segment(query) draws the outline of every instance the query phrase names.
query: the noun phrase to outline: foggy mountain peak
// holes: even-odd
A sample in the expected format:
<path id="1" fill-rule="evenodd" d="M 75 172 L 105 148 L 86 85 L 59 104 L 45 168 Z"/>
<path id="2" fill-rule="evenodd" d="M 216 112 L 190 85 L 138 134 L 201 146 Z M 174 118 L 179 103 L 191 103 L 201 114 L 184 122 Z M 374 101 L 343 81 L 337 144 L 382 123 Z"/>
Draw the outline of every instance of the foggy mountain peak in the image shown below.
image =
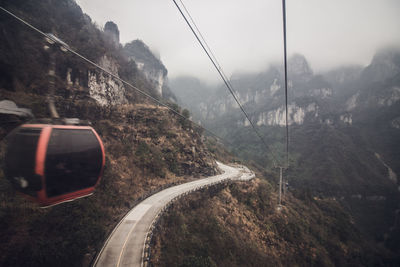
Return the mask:
<path id="1" fill-rule="evenodd" d="M 137 62 L 145 62 L 152 63 L 149 65 L 154 65 L 163 70 L 166 76 L 167 70 L 163 64 L 144 42 L 141 40 L 137 39 L 132 41 L 128 43 L 124 46 L 124 51 L 127 57 Z"/>
<path id="2" fill-rule="evenodd" d="M 119 44 L 120 40 L 120 33 L 117 24 L 111 21 L 107 21 L 104 27 L 104 33 L 112 40 L 114 44 Z"/>
<path id="3" fill-rule="evenodd" d="M 391 47 L 388 47 L 378 50 L 374 56 L 371 64 L 377 64 L 392 63 L 397 65 L 398 67 L 400 64 L 399 60 L 400 54 L 400 50 L 399 48 Z"/>
<path id="4" fill-rule="evenodd" d="M 378 51 L 374 56 L 371 63 L 365 70 L 363 74 L 365 79 L 368 81 L 383 81 L 394 77 L 400 73 L 400 49 L 396 48 L 385 48 Z"/>
<path id="5" fill-rule="evenodd" d="M 288 59 L 288 73 L 291 75 L 295 75 L 297 76 L 304 75 L 308 76 L 313 74 L 313 72 L 307 60 L 304 55 L 303 55 L 296 53 Z"/>

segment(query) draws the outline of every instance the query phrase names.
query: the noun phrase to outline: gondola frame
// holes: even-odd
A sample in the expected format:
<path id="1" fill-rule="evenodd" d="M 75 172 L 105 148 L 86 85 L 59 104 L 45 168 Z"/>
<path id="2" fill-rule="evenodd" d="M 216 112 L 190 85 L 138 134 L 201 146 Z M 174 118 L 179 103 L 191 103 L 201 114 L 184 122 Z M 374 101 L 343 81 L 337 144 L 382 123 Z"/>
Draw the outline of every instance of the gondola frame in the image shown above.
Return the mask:
<path id="1" fill-rule="evenodd" d="M 24 124 L 18 128 L 21 129 L 23 128 L 28 129 L 41 129 L 37 143 L 35 156 L 34 173 L 40 177 L 41 185 L 41 189 L 36 192 L 36 197 L 21 192 L 22 194 L 33 201 L 38 203 L 42 207 L 47 207 L 70 201 L 91 195 L 96 187 L 100 182 L 104 170 L 105 162 L 105 151 L 104 146 L 100 137 L 92 127 L 88 126 L 64 125 L 38 124 Z M 101 151 L 101 167 L 96 182 L 93 186 L 62 194 L 55 196 L 50 196 L 48 195 L 46 179 L 46 157 L 52 132 L 56 129 L 71 130 L 88 130 L 92 132 L 98 141 Z"/>

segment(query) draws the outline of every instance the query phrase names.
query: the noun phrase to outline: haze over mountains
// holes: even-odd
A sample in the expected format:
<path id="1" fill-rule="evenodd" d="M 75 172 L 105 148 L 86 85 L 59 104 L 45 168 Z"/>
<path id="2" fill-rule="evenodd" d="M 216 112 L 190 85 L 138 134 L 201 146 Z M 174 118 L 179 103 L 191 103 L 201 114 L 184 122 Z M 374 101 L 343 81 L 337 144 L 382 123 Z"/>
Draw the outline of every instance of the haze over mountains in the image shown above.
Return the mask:
<path id="1" fill-rule="evenodd" d="M 287 3 L 288 49 L 289 53 L 298 52 L 305 55 L 315 70 L 327 70 L 344 63 L 349 64 L 356 63 L 364 66 L 368 64 L 377 48 L 387 44 L 400 44 L 399 30 L 400 20 L 399 14 L 400 6 L 398 1 L 369 0 L 360 2 L 359 0 L 331 1 L 310 0 L 305 2 L 293 1 Z M 229 76 L 237 70 L 258 72 L 267 67 L 267 63 L 282 62 L 283 57 L 282 28 L 282 2 L 273 0 L 257 0 L 239 1 L 221 0 L 217 2 L 212 0 L 198 1 L 183 1 L 210 46 L 224 68 L 225 73 Z M 121 31 L 121 43 L 126 43 L 138 38 L 143 40 L 149 47 L 157 49 L 161 54 L 161 58 L 168 69 L 170 79 L 185 74 L 215 83 L 220 82 L 220 78 L 199 46 L 190 30 L 186 25 L 172 1 L 161 2 L 157 0 L 137 1 L 116 0 L 112 2 L 105 0 L 76 0 L 85 13 L 89 14 L 100 26 L 110 20 L 118 24 Z"/>
<path id="2" fill-rule="evenodd" d="M 257 173 L 257 178 L 250 182 L 221 185 L 184 197 L 166 213 L 166 217 L 157 227 L 152 246 L 152 260 L 160 266 L 182 265 L 187 266 L 299 265 L 318 266 L 397 266 L 400 261 L 399 167 L 399 52 L 395 48 L 378 51 L 368 67 L 352 66 L 344 67 L 325 73 L 316 73 L 303 55 L 294 55 L 289 61 L 290 167 L 284 174 L 289 183 L 288 193 L 283 200 L 284 207 L 277 212 L 277 173 L 271 153 L 262 146 L 224 87 L 213 88 L 196 79 L 185 77 L 168 82 L 168 67 L 143 41 L 134 39 L 123 45 L 119 44 L 119 26 L 110 21 L 102 28 L 95 25 L 74 0 L 26 0 L 0 1 L 1 5 L 46 32 L 54 33 L 72 48 L 112 73 L 173 108 L 175 112 L 159 106 L 127 85 L 69 53 L 56 52 L 55 104 L 61 117 L 75 117 L 90 121 L 103 140 L 106 152 L 106 163 L 104 175 L 93 196 L 47 209 L 41 209 L 17 194 L 4 176 L 3 165 L 7 139 L 0 142 L 0 266 L 89 266 L 114 227 L 124 215 L 142 199 L 166 187 L 217 173 L 215 159 L 227 163 L 242 161 Z M 30 111 L 37 118 L 48 118 L 47 107 L 49 55 L 43 48 L 45 39 L 6 13 L 0 16 L 0 35 L 4 41 L 0 43 L 0 99 L 16 104 L 20 111 Z M 232 83 L 241 101 L 281 164 L 285 151 L 283 75 L 281 66 L 273 65 L 263 72 L 233 75 Z M 183 118 L 190 114 L 174 103 L 176 98 L 169 88 L 191 109 L 193 118 L 233 143 L 229 149 L 238 156 L 228 153 L 224 147 L 205 135 L 201 129 Z M 0 138 L 4 136 L 28 118 L 5 112 L 0 115 Z"/>
<path id="3" fill-rule="evenodd" d="M 302 124 L 304 120 L 307 110 L 297 104 L 300 98 L 310 97 L 310 104 L 318 104 L 312 102 L 311 98 L 316 101 L 334 102 L 340 99 L 341 105 L 334 108 L 330 112 L 343 112 L 361 108 L 370 108 L 380 106 L 390 106 L 398 100 L 398 87 L 396 78 L 400 72 L 398 60 L 400 49 L 392 48 L 386 48 L 376 53 L 370 65 L 364 68 L 356 65 L 339 67 L 328 72 L 315 74 L 304 56 L 297 54 L 289 58 L 288 66 L 289 86 L 289 101 L 293 110 L 290 114 L 289 124 Z M 230 80 L 236 92 L 241 103 L 248 108 L 250 113 L 254 112 L 252 120 L 260 125 L 284 125 L 281 114 L 275 112 L 267 114 L 262 113 L 283 104 L 282 100 L 283 94 L 283 79 L 282 68 L 276 65 L 272 65 L 266 70 L 260 73 L 246 74 L 235 73 Z M 171 86 L 183 105 L 197 111 L 194 115 L 206 120 L 214 118 L 218 113 L 219 117 L 230 110 L 238 108 L 231 97 L 223 97 L 229 95 L 225 87 L 221 85 L 213 88 L 193 77 L 185 76 L 170 81 Z M 370 90 L 364 87 L 376 87 L 375 98 L 370 94 L 368 102 L 363 101 Z M 313 112 L 321 106 L 310 107 L 308 112 Z M 341 120 L 344 122 L 344 116 Z"/>
<path id="4" fill-rule="evenodd" d="M 400 142 L 400 48 L 387 48 L 377 51 L 368 67 L 354 66 L 343 66 L 325 73 L 315 74 L 304 56 L 298 54 L 291 57 L 288 62 L 288 78 L 290 141 L 290 167 L 286 173 L 292 191 L 301 188 L 309 191 L 315 197 L 325 197 L 337 199 L 350 210 L 362 229 L 377 240 L 386 241 L 390 239 L 399 240 L 398 214 L 400 197 L 400 185 L 397 178 L 400 171 L 400 154 L 398 149 Z M 170 86 L 183 105 L 193 112 L 193 118 L 234 144 L 232 149 L 243 158 L 251 159 L 263 166 L 273 167 L 273 156 L 260 143 L 232 97 L 224 86 L 213 89 L 196 79 L 187 76 L 170 81 Z M 259 129 L 281 165 L 285 149 L 285 117 L 283 71 L 281 66 L 273 65 L 263 72 L 251 74 L 235 74 L 230 81 L 245 109 Z M 392 245 L 397 242 L 387 241 Z"/>

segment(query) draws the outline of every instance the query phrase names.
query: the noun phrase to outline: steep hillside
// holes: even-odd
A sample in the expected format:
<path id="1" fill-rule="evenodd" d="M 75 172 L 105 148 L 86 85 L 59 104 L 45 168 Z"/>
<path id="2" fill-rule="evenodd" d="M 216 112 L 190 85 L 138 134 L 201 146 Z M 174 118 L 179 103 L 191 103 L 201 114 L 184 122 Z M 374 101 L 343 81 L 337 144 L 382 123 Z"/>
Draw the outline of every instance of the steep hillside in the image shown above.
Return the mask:
<path id="1" fill-rule="evenodd" d="M 140 40 L 135 40 L 131 42 L 126 44 L 123 49 L 122 52 L 125 58 L 136 63 L 138 69 L 143 72 L 148 81 L 152 84 L 156 91 L 158 95 L 170 100 L 176 101 L 176 97 L 172 93 L 169 88 L 167 84 L 167 75 L 168 71 L 159 58 L 156 57 L 147 45 Z"/>
<path id="2" fill-rule="evenodd" d="M 40 209 L 14 192 L 9 182 L 0 170 L 0 219 L 1 225 L 0 252 L 0 265 L 9 266 L 36 266 L 70 266 L 87 265 L 101 246 L 107 235 L 122 216 L 142 198 L 162 188 L 202 176 L 216 174 L 215 162 L 203 143 L 201 132 L 167 109 L 145 104 L 117 106 L 104 109 L 93 101 L 82 100 L 71 102 L 64 99 L 60 114 L 67 114 L 90 120 L 104 142 L 106 153 L 106 166 L 103 178 L 93 196 L 47 209 Z M 7 98 L 30 101 L 23 104 L 41 103 L 44 98 L 27 94 L 6 92 Z M 1 143 L 0 156 L 2 165 L 6 143 L 4 139 Z"/>
<path id="3" fill-rule="evenodd" d="M 46 43 L 44 38 L 3 12 L 0 18 L 0 29 L 1 43 L 0 64 L 2 72 L 0 79 L 0 100 L 12 101 L 32 114 L 38 119 L 50 118 L 46 96 L 49 92 L 49 66 L 55 60 L 55 86 L 54 103 L 61 118 L 77 118 L 88 121 L 99 134 L 104 143 L 106 154 L 106 163 L 103 177 L 92 196 L 42 210 L 15 192 L 10 183 L 4 176 L 4 156 L 7 144 L 6 135 L 17 126 L 32 119 L 1 109 L 0 116 L 0 266 L 89 266 L 95 255 L 101 247 L 107 236 L 122 216 L 140 200 L 157 191 L 169 186 L 216 173 L 216 163 L 211 153 L 207 150 L 201 130 L 168 109 L 155 105 L 134 90 L 69 53 L 63 53 L 57 49 L 51 52 L 42 48 Z M 149 94 L 163 101 L 153 82 L 134 60 L 124 57 L 116 34 L 118 26 L 110 22 L 103 32 L 97 28 L 73 0 L 46 1 L 1 1 L 1 5 L 27 20 L 43 31 L 55 34 L 73 49 Z M 158 65 L 163 71 L 166 76 L 166 68 Z M 180 108 L 175 105 L 175 111 L 181 112 Z M 148 57 L 155 57 L 148 50 Z"/>
<path id="4" fill-rule="evenodd" d="M 103 72 L 69 52 L 63 52 L 55 46 L 47 43 L 44 37 L 2 11 L 0 19 L 0 34 L 3 41 L 0 45 L 1 52 L 0 59 L 0 67 L 3 74 L 0 79 L 0 86 L 4 89 L 12 91 L 29 91 L 36 94 L 44 95 L 48 93 L 48 76 L 50 65 L 55 64 L 55 85 L 57 95 L 65 97 L 89 97 L 95 99 L 101 106 L 130 103 L 142 103 L 148 100 L 132 88 Z M 66 0 L 56 1 L 52 0 L 38 1 L 1 1 L 2 6 L 24 19 L 45 33 L 51 33 L 64 42 L 72 49 L 117 76 L 155 97 L 160 98 L 159 90 L 144 70 L 140 69 L 143 64 L 125 56 L 116 33 L 118 29 L 117 25 L 105 27 L 105 32 L 99 29 L 73 0 Z M 147 51 L 147 57 L 154 57 L 151 52 Z M 165 72 L 165 68 L 160 64 L 161 72 Z M 107 25 L 112 25 L 110 21 Z"/>
<path id="5" fill-rule="evenodd" d="M 297 196 L 287 195 L 284 200 L 284 206 L 281 211 L 276 211 L 276 195 L 271 185 L 264 180 L 255 179 L 252 183 L 232 184 L 228 187 L 215 188 L 188 196 L 174 204 L 166 216 L 162 218 L 153 237 L 153 243 L 151 261 L 154 266 L 395 266 L 399 259 L 397 255 L 388 251 L 381 247 L 376 247 L 363 239 L 353 220 L 348 214 L 337 202 L 332 200 L 314 199 L 309 195 L 303 194 Z"/>

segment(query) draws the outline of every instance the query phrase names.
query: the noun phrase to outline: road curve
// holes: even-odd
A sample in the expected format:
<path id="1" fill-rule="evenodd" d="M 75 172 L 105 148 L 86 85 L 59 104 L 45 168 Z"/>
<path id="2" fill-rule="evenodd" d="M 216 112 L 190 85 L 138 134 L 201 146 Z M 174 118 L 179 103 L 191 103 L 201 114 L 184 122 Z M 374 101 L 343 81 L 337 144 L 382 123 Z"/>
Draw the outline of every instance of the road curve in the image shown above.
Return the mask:
<path id="1" fill-rule="evenodd" d="M 106 267 L 113 266 L 113 267 L 128 266 L 142 266 L 142 258 L 144 253 L 146 237 L 153 222 L 161 213 L 164 208 L 178 197 L 182 195 L 199 189 L 205 186 L 215 184 L 227 180 L 249 180 L 254 178 L 254 174 L 248 168 L 243 166 L 235 167 L 231 167 L 218 162 L 218 167 L 224 172 L 222 174 L 194 181 L 168 188 L 151 196 L 144 200 L 132 209 L 119 223 L 108 238 L 92 266 Z"/>

